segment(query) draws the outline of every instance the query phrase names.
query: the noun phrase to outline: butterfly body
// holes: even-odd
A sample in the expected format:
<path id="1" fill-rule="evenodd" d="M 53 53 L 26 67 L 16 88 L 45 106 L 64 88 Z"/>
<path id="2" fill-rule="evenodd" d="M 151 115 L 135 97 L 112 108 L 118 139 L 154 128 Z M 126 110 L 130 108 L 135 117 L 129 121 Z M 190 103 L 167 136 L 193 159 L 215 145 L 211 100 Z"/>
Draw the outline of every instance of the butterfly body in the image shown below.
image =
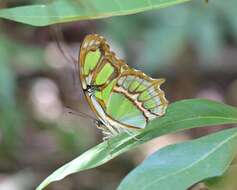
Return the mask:
<path id="1" fill-rule="evenodd" d="M 104 138 L 105 140 L 124 131 L 129 132 L 133 130 L 145 128 L 149 121 L 157 117 L 164 115 L 168 102 L 164 96 L 164 92 L 160 89 L 160 85 L 164 82 L 164 79 L 153 79 L 146 75 L 140 71 L 131 68 L 120 59 L 116 57 L 115 53 L 111 51 L 109 46 L 104 38 L 98 35 L 88 35 L 82 43 L 79 59 L 80 69 L 80 77 L 83 89 L 88 102 L 91 108 L 96 114 L 98 118 L 97 127 L 103 130 Z"/>

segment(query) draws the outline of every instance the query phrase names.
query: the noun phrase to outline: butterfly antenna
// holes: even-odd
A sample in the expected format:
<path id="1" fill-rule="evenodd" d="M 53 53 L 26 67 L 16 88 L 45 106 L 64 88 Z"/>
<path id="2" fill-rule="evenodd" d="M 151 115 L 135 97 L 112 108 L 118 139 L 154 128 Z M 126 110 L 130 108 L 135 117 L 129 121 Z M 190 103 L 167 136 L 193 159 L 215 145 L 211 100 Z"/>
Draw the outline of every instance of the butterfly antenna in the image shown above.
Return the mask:
<path id="1" fill-rule="evenodd" d="M 54 39 L 56 42 L 56 44 L 60 52 L 63 56 L 67 62 L 71 63 L 72 61 L 74 68 L 73 77 L 74 85 L 77 85 L 75 84 L 77 77 L 77 73 L 79 72 L 79 68 L 77 63 L 78 63 L 77 59 L 71 54 L 68 47 L 64 45 L 64 48 L 61 44 L 60 39 L 64 41 L 64 38 L 62 33 L 61 30 L 59 30 L 57 26 L 51 26 L 50 29 L 52 30 L 50 30 L 52 34 L 51 35 Z"/>
<path id="2" fill-rule="evenodd" d="M 66 109 L 67 113 L 75 115 L 82 117 L 85 117 L 94 121 L 98 120 L 94 117 L 90 115 L 83 112 L 76 110 L 78 111 L 75 111 L 68 107 L 66 107 Z"/>

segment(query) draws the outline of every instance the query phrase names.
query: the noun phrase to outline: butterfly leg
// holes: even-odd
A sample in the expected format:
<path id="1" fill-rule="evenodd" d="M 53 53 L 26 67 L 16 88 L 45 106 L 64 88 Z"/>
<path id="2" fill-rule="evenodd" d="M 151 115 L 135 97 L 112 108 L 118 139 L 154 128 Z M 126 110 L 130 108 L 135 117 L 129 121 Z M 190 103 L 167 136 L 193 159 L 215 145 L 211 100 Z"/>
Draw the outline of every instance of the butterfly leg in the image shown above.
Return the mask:
<path id="1" fill-rule="evenodd" d="M 101 130 L 103 135 L 103 141 L 105 141 L 113 137 L 114 135 L 115 137 L 115 131 L 111 130 L 99 120 L 94 121 L 96 122 L 96 124 L 97 128 Z"/>

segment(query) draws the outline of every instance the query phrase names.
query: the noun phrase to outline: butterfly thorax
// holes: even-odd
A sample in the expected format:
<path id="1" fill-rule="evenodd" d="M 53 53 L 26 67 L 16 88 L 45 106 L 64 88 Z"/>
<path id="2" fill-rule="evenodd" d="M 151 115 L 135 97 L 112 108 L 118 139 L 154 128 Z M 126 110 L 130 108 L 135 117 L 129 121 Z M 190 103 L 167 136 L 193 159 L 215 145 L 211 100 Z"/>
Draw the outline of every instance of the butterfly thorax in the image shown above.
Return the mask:
<path id="1" fill-rule="evenodd" d="M 99 90 L 96 86 L 91 85 L 87 85 L 85 89 L 83 89 L 84 92 L 88 94 L 89 97 L 92 97 L 90 96 L 95 95 L 95 92 Z"/>

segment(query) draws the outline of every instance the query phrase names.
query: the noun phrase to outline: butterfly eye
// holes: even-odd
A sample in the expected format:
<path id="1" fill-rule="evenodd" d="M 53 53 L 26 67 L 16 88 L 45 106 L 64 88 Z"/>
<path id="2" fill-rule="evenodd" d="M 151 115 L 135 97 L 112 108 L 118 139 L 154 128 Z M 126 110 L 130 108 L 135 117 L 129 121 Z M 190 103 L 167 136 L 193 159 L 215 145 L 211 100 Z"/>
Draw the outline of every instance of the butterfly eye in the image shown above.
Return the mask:
<path id="1" fill-rule="evenodd" d="M 99 120 L 95 120 L 94 123 L 95 121 L 95 125 L 101 125 L 103 123 Z"/>
<path id="2" fill-rule="evenodd" d="M 93 90 L 92 91 L 92 86 L 91 85 L 87 85 L 86 89 L 83 89 L 84 91 L 89 93 L 90 94 Z"/>
<path id="3" fill-rule="evenodd" d="M 93 85 L 87 85 L 87 88 L 83 90 L 85 91 L 89 93 L 89 94 L 93 94 L 94 92 L 99 90 L 99 88 L 97 86 Z"/>

